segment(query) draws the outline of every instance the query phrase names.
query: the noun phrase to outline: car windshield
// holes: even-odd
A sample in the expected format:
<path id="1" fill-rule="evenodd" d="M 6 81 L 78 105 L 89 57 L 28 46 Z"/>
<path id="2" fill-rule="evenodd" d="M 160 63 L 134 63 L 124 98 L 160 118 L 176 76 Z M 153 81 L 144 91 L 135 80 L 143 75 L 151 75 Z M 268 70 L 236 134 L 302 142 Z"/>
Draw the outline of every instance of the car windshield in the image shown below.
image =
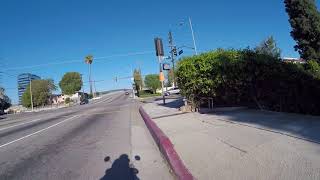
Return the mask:
<path id="1" fill-rule="evenodd" d="M 186 1 L 163 0 L 159 1 L 141 0 L 102 0 L 98 1 L 78 0 L 1 0 L 0 6 L 0 180 L 80 180 L 84 179 L 117 180 L 194 180 L 250 180 L 283 179 L 320 180 L 320 0 L 266 0 L 238 1 L 208 0 Z"/>

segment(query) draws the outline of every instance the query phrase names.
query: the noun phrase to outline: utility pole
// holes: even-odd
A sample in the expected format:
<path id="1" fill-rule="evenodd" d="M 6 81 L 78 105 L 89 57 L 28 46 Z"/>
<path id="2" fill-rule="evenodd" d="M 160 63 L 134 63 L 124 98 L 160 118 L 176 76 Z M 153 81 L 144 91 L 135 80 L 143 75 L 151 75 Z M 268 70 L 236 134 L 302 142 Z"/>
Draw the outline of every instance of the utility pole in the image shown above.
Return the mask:
<path id="1" fill-rule="evenodd" d="M 34 111 L 33 100 L 32 87 L 32 81 L 30 75 L 29 75 L 30 89 L 30 93 L 31 103 L 32 113 Z"/>
<path id="2" fill-rule="evenodd" d="M 97 97 L 97 94 L 95 81 L 94 79 L 93 81 L 94 85 L 93 83 L 94 87 L 94 97 Z"/>
<path id="3" fill-rule="evenodd" d="M 176 87 L 175 74 L 175 58 L 177 54 L 176 46 L 174 45 L 173 40 L 172 33 L 170 29 L 168 36 L 169 36 L 169 45 L 171 49 L 170 53 L 171 53 L 172 70 L 173 76 L 173 87 Z"/>
<path id="4" fill-rule="evenodd" d="M 135 92 L 134 88 L 135 84 L 134 79 L 134 75 L 133 77 L 134 71 L 132 66 L 131 70 L 132 68 L 132 75 L 131 79 L 132 89 L 132 96 L 134 100 L 135 98 Z M 137 91 L 138 91 L 138 90 L 137 89 Z"/>
<path id="5" fill-rule="evenodd" d="M 192 35 L 194 47 L 195 54 L 197 55 L 198 53 L 197 54 L 197 49 L 195 40 L 193 28 L 190 16 L 189 19 L 189 23 Z"/>
<path id="6" fill-rule="evenodd" d="M 89 64 L 89 80 L 90 90 L 90 94 L 93 95 L 92 84 L 91 70 L 91 64 Z"/>
<path id="7" fill-rule="evenodd" d="M 82 83 L 81 85 L 82 93 L 82 100 L 86 99 L 83 85 L 83 74 L 80 74 Z"/>

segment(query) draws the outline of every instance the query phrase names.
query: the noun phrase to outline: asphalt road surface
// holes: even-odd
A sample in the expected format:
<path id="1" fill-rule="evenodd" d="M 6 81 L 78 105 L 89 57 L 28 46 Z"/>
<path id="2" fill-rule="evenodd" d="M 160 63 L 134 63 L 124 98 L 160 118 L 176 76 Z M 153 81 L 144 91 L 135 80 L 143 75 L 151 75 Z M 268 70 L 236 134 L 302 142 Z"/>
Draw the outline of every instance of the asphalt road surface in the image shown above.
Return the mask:
<path id="1" fill-rule="evenodd" d="M 155 146 L 145 143 L 153 140 L 146 133 L 145 128 L 136 128 L 134 136 L 137 139 L 132 139 L 132 122 L 142 125 L 138 116 L 138 111 L 136 102 L 122 92 L 118 92 L 104 97 L 89 104 L 67 108 L 36 113 L 28 113 L 10 116 L 0 120 L 0 179 L 84 179 L 137 179 L 134 177 L 148 179 L 148 173 L 154 171 L 162 176 L 150 178 L 153 179 L 170 179 L 172 178 L 167 167 L 158 150 Z M 152 160 L 152 165 L 149 161 L 149 169 L 143 165 L 138 163 L 139 158 L 143 162 L 144 158 Z M 147 151 L 150 157 L 143 157 L 143 149 L 149 147 Z M 136 169 L 129 165 L 133 163 L 141 168 L 143 167 L 147 169 Z M 143 146 L 139 146 L 140 139 L 145 138 Z"/>

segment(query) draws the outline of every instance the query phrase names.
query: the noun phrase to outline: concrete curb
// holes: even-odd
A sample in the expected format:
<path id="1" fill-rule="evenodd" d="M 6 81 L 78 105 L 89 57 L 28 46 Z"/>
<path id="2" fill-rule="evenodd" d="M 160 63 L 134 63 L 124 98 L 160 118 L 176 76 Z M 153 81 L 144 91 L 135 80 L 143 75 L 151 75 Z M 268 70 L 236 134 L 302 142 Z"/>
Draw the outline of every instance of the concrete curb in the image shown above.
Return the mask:
<path id="1" fill-rule="evenodd" d="M 145 123 L 154 139 L 163 155 L 164 155 L 174 173 L 179 180 L 191 180 L 195 179 L 189 171 L 185 166 L 177 153 L 174 148 L 173 145 L 170 140 L 156 124 L 144 110 L 141 106 L 139 109 L 140 113 L 145 122 Z"/>

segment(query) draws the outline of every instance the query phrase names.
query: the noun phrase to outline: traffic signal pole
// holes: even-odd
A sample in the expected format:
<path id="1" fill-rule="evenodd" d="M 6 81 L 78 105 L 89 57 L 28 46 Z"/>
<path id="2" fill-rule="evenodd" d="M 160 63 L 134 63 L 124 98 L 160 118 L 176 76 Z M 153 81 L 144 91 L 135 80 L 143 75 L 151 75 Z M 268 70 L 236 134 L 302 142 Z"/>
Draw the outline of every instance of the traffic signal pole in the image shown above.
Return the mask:
<path id="1" fill-rule="evenodd" d="M 161 64 L 162 60 L 162 57 L 158 56 L 159 66 L 160 68 L 159 73 L 159 77 L 161 84 L 162 94 L 163 100 L 163 104 L 166 104 L 165 100 L 164 87 L 164 77 L 162 63 Z"/>
<path id="2" fill-rule="evenodd" d="M 165 100 L 164 87 L 164 77 L 163 73 L 162 62 L 164 55 L 163 45 L 162 40 L 161 38 L 155 38 L 154 41 L 155 45 L 156 55 L 158 58 L 159 65 L 160 69 L 159 74 L 159 79 L 161 83 L 162 88 L 163 104 L 165 104 Z"/>

